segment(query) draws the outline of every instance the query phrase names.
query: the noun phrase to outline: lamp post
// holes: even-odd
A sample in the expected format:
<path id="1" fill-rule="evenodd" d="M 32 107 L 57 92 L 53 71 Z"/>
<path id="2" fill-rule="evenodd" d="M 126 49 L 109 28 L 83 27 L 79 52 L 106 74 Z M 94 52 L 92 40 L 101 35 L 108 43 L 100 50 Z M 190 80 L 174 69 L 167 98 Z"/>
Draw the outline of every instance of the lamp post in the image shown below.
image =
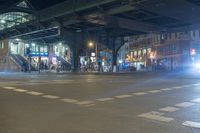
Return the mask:
<path id="1" fill-rule="evenodd" d="M 89 41 L 88 45 L 90 49 L 91 48 L 94 48 L 95 45 L 95 52 L 96 62 L 98 62 L 98 48 L 97 43 L 92 42 L 94 41 Z"/>

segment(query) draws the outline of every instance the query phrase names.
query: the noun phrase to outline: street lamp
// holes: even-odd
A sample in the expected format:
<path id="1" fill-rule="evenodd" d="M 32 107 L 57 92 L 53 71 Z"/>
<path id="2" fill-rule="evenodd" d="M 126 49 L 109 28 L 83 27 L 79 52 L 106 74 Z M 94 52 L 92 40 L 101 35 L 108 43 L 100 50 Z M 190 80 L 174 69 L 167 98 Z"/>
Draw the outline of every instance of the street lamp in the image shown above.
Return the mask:
<path id="1" fill-rule="evenodd" d="M 92 48 L 94 47 L 94 43 L 91 41 L 89 41 L 88 45 L 91 49 Z M 98 48 L 97 50 L 97 44 L 95 44 L 95 55 L 97 59 L 98 50 L 97 52 Z"/>
<path id="2" fill-rule="evenodd" d="M 94 45 L 94 44 L 91 40 L 88 44 L 89 47 L 93 47 Z"/>

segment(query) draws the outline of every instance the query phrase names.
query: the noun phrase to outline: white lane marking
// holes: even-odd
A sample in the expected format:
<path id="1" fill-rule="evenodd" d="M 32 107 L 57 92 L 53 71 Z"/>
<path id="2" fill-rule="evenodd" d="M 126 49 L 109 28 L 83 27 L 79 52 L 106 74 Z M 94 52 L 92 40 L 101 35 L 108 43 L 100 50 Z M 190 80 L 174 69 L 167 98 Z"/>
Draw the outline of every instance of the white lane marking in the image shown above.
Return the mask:
<path id="1" fill-rule="evenodd" d="M 13 91 L 20 92 L 27 92 L 27 90 L 21 89 L 13 89 Z"/>
<path id="2" fill-rule="evenodd" d="M 199 86 L 200 84 L 191 84 L 194 86 Z"/>
<path id="3" fill-rule="evenodd" d="M 159 109 L 160 111 L 169 112 L 174 112 L 179 110 L 179 108 L 171 107 L 170 106 L 163 108 Z"/>
<path id="4" fill-rule="evenodd" d="M 193 85 L 184 85 L 181 87 L 191 87 Z"/>
<path id="5" fill-rule="evenodd" d="M 174 118 L 164 117 L 164 115 L 163 117 L 164 113 L 156 112 L 149 112 L 147 113 L 146 113 L 138 115 L 138 117 L 140 117 L 153 120 L 164 122 L 170 122 L 174 120 Z"/>
<path id="6" fill-rule="evenodd" d="M 95 100 L 102 102 L 114 100 L 114 98 L 100 98 Z"/>
<path id="7" fill-rule="evenodd" d="M 6 86 L 8 87 L 2 87 L 2 88 L 10 90 L 16 89 L 16 87 L 10 87 Z"/>
<path id="8" fill-rule="evenodd" d="M 174 105 L 178 107 L 183 107 L 184 108 L 189 107 L 195 105 L 195 103 L 188 102 L 185 102 L 181 103 Z"/>
<path id="9" fill-rule="evenodd" d="M 165 88 L 163 89 L 159 89 L 163 91 L 169 91 L 173 89 L 171 88 Z"/>
<path id="10" fill-rule="evenodd" d="M 88 100 L 86 101 L 80 101 L 75 104 L 81 105 L 92 104 L 95 102 Z"/>
<path id="11" fill-rule="evenodd" d="M 158 93 L 162 91 L 160 90 L 152 90 L 147 92 L 151 93 Z"/>
<path id="12" fill-rule="evenodd" d="M 172 89 L 179 89 L 184 87 L 181 86 L 174 86 L 176 87 L 172 87 Z"/>
<path id="13" fill-rule="evenodd" d="M 198 99 L 191 100 L 191 102 L 200 103 L 200 98 L 196 98 Z"/>
<path id="14" fill-rule="evenodd" d="M 200 128 L 200 123 L 198 122 L 187 121 L 183 123 L 182 124 L 182 125 L 195 128 Z"/>
<path id="15" fill-rule="evenodd" d="M 85 105 L 85 107 L 89 107 L 97 105 L 95 104 L 87 104 L 89 105 Z"/>
<path id="16" fill-rule="evenodd" d="M 54 82 L 72 82 L 76 80 L 52 80 L 53 83 Z M 51 81 L 44 81 L 47 82 L 51 82 Z"/>
<path id="17" fill-rule="evenodd" d="M 42 97 L 50 99 L 56 99 L 60 98 L 60 97 L 52 95 L 46 95 L 42 96 Z"/>
<path id="18" fill-rule="evenodd" d="M 43 95 L 43 93 L 38 92 L 34 91 L 30 91 L 25 93 L 36 96 Z"/>
<path id="19" fill-rule="evenodd" d="M 77 103 L 78 101 L 79 100 L 71 99 L 60 99 L 61 101 L 69 103 Z"/>
<path id="20" fill-rule="evenodd" d="M 132 95 L 120 95 L 118 96 L 114 96 L 117 98 L 122 99 L 120 98 L 125 98 L 132 97 Z"/>
<path id="21" fill-rule="evenodd" d="M 139 96 L 149 94 L 145 92 L 138 92 L 136 93 L 131 93 L 134 95 Z"/>

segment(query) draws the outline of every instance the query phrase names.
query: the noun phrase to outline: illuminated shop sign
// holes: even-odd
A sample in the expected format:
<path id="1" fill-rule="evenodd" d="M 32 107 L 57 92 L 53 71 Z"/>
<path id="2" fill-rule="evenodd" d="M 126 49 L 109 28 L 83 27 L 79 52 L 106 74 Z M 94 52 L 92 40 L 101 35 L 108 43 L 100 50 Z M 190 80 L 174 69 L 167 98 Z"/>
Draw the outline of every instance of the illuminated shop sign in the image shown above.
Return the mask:
<path id="1" fill-rule="evenodd" d="M 48 52 L 31 52 L 31 56 L 48 56 Z"/>

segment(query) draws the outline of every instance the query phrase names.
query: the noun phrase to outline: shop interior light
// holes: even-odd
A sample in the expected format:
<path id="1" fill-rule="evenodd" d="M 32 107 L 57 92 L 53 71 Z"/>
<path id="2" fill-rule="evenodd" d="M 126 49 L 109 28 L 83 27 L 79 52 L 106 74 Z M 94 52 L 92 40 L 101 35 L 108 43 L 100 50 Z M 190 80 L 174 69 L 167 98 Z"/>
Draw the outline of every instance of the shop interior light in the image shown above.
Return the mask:
<path id="1" fill-rule="evenodd" d="M 121 60 L 119 60 L 120 65 L 123 61 Z"/>
<path id="2" fill-rule="evenodd" d="M 30 44 L 34 47 L 36 44 L 34 43 Z"/>
<path id="3" fill-rule="evenodd" d="M 4 20 L 0 20 L 0 23 L 5 24 L 7 22 Z"/>
<path id="4" fill-rule="evenodd" d="M 18 38 L 14 39 L 17 41 L 20 41 L 20 39 Z"/>

